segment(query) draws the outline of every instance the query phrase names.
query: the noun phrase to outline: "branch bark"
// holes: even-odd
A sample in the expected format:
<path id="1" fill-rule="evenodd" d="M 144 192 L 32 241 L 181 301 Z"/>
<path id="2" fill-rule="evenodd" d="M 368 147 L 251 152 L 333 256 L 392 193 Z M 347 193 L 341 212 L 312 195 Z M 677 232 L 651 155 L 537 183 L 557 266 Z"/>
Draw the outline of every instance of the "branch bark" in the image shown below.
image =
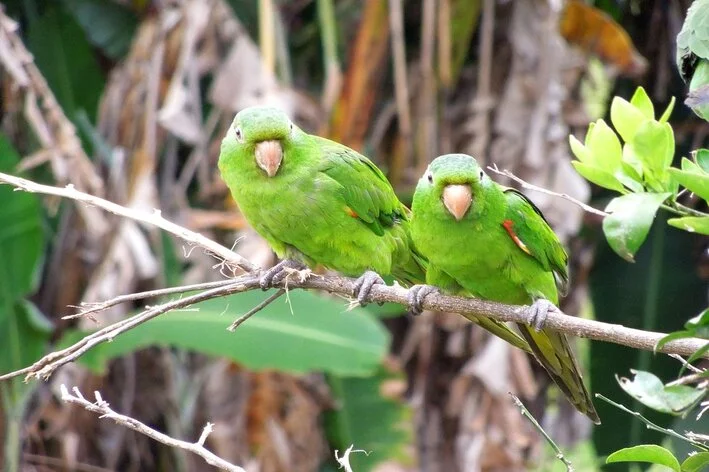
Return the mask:
<path id="1" fill-rule="evenodd" d="M 108 326 L 89 335 L 70 347 L 47 355 L 31 366 L 0 376 L 0 381 L 21 375 L 38 378 L 46 378 L 58 367 L 74 360 L 95 345 L 112 339 L 119 334 L 172 309 L 183 308 L 213 298 L 259 288 L 259 268 L 242 257 L 217 243 L 187 229 L 163 219 L 158 211 L 151 214 L 126 208 L 111 202 L 78 191 L 72 187 L 60 188 L 37 184 L 28 180 L 0 173 L 0 182 L 10 183 L 19 189 L 33 192 L 60 196 L 97 206 L 113 213 L 147 224 L 152 224 L 168 231 L 191 244 L 201 247 L 223 259 L 226 264 L 240 267 L 248 272 L 233 279 L 233 283 L 205 290 L 197 294 L 152 307 L 136 315 Z M 619 344 L 635 348 L 653 351 L 657 343 L 666 334 L 630 328 L 624 326 L 569 316 L 561 312 L 550 312 L 544 326 L 569 335 Z M 507 322 L 527 323 L 527 307 L 433 293 L 424 300 L 423 309 L 455 313 L 470 319 L 481 316 Z M 288 277 L 276 286 L 282 289 L 314 289 L 352 297 L 355 280 L 335 275 L 329 276 L 312 275 L 308 277 Z M 391 302 L 408 306 L 408 290 L 396 284 L 392 286 L 375 285 L 370 293 L 368 302 Z M 708 343 L 705 339 L 689 338 L 668 342 L 658 352 L 689 356 Z M 703 356 L 709 358 L 709 352 Z"/>
<path id="2" fill-rule="evenodd" d="M 149 437 L 168 446 L 189 451 L 200 456 L 209 464 L 230 472 L 246 472 L 243 468 L 232 464 L 219 457 L 204 447 L 204 443 L 209 435 L 213 430 L 213 423 L 207 423 L 197 442 L 193 443 L 175 439 L 151 428 L 143 423 L 131 417 L 120 414 L 111 409 L 108 403 L 103 400 L 99 392 L 95 391 L 96 402 L 93 403 L 85 399 L 77 387 L 72 388 L 73 396 L 63 383 L 60 388 L 61 392 L 61 399 L 66 402 L 77 404 L 89 411 L 99 414 L 101 418 L 113 419 L 115 422 Z"/>

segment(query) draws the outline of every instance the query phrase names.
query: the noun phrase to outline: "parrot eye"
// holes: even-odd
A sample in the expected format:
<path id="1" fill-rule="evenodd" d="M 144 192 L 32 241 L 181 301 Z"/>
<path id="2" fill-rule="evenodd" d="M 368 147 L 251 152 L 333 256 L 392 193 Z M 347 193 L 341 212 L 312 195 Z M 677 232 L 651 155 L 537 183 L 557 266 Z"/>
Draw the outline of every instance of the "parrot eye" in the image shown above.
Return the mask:
<path id="1" fill-rule="evenodd" d="M 485 175 L 483 170 L 481 169 L 479 173 L 480 180 L 482 180 L 484 176 Z"/>
<path id="2" fill-rule="evenodd" d="M 433 177 L 431 173 L 428 173 L 427 175 L 427 179 L 429 183 L 433 183 Z"/>
<path id="3" fill-rule="evenodd" d="M 294 126 L 292 122 L 289 124 L 289 128 L 290 132 L 292 132 L 294 128 Z"/>
<path id="4" fill-rule="evenodd" d="M 244 141 L 243 137 L 243 133 L 240 127 L 236 127 L 235 130 L 235 135 L 238 142 L 243 143 Z"/>

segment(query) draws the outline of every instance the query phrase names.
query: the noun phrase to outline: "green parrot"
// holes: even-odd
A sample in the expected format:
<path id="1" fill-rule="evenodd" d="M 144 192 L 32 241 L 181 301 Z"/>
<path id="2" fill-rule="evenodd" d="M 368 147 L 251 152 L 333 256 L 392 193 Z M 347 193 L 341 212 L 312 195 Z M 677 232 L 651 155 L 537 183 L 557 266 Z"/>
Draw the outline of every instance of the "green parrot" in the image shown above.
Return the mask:
<path id="1" fill-rule="evenodd" d="M 260 279 L 261 288 L 266 289 L 286 276 L 290 267 L 298 269 L 319 264 L 349 276 L 359 277 L 355 285 L 355 294 L 359 303 L 364 305 L 372 285 L 384 282 L 380 275 L 391 275 L 405 285 L 425 283 L 426 259 L 413 249 L 409 225 L 410 211 L 399 201 L 386 177 L 368 158 L 345 146 L 323 138 L 307 134 L 295 125 L 282 110 L 268 107 L 252 107 L 239 111 L 222 142 L 218 165 L 223 178 L 249 224 L 264 237 L 283 261 L 267 271 Z M 521 349 L 531 352 L 527 342 L 504 323 L 485 318 L 479 321 L 485 328 Z"/>
<path id="2" fill-rule="evenodd" d="M 677 47 L 676 56 L 677 66 L 684 81 L 689 83 L 689 93 L 685 102 L 697 115 L 705 120 L 709 121 L 709 0 L 695 0 L 689 8 L 682 28 L 677 38 Z"/>
<path id="3" fill-rule="evenodd" d="M 472 157 L 464 154 L 450 154 L 434 159 L 418 183 L 412 204 L 411 234 L 416 247 L 428 260 L 426 284 L 411 287 L 408 302 L 418 310 L 427 295 L 440 289 L 449 294 L 472 296 L 488 300 L 517 305 L 531 305 L 529 324 L 518 324 L 519 329 L 535 356 L 574 406 L 596 423 L 600 422 L 589 393 L 583 384 L 582 375 L 566 338 L 563 334 L 542 327 L 549 310 L 553 310 L 558 302 L 557 282 L 564 286 L 568 281 L 566 252 L 540 212 L 524 195 L 513 189 L 504 187 L 491 180 Z"/>
<path id="4" fill-rule="evenodd" d="M 301 269 L 319 264 L 349 276 L 358 276 L 355 293 L 363 305 L 372 285 L 384 282 L 378 274 L 391 275 L 405 284 L 414 284 L 425 279 L 425 260 L 412 249 L 409 227 L 409 210 L 399 201 L 385 176 L 370 160 L 349 148 L 329 140 L 307 134 L 295 125 L 282 110 L 270 107 L 251 107 L 238 112 L 222 142 L 218 165 L 221 175 L 249 224 L 266 240 L 282 261 L 264 274 L 260 281 L 262 288 L 266 289 L 286 276 L 289 268 Z"/>

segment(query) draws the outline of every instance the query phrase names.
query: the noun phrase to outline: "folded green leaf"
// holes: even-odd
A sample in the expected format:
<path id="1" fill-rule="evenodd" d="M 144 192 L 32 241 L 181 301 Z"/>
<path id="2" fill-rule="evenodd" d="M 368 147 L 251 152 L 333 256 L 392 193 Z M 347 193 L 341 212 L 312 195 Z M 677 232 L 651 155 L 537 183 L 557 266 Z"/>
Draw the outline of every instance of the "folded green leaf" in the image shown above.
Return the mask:
<path id="1" fill-rule="evenodd" d="M 698 167 L 703 171 L 709 173 L 709 149 L 700 148 L 693 152 L 694 158 Z M 683 170 L 689 170 L 683 168 Z"/>
<path id="2" fill-rule="evenodd" d="M 667 169 L 672 164 L 675 148 L 674 135 L 671 126 L 667 123 L 662 123 L 652 120 L 645 120 L 638 128 L 631 142 L 634 153 L 642 162 L 645 174 L 651 173 L 661 181 Z"/>
<path id="3" fill-rule="evenodd" d="M 709 201 L 709 173 L 676 169 L 677 168 L 672 168 L 668 171 L 680 184 L 706 201 Z"/>
<path id="4" fill-rule="evenodd" d="M 670 451 L 660 446 L 651 444 L 647 444 L 621 449 L 609 455 L 606 460 L 606 463 L 631 462 L 646 462 L 656 464 L 663 465 L 677 472 L 681 472 L 681 468 L 678 460 Z"/>
<path id="5" fill-rule="evenodd" d="M 616 96 L 612 101 L 610 111 L 612 124 L 618 132 L 625 142 L 631 142 L 641 124 L 645 121 L 654 118 L 645 116 L 642 110 L 641 110 L 624 99 Z"/>
<path id="6" fill-rule="evenodd" d="M 111 342 L 97 345 L 79 359 L 93 370 L 102 370 L 108 360 L 151 345 L 172 346 L 230 359 L 252 369 L 275 369 L 292 372 L 324 371 L 341 375 L 368 375 L 377 367 L 388 350 L 390 337 L 383 325 L 366 310 L 359 308 L 346 312 L 342 302 L 305 291 L 294 290 L 289 293 L 293 313 L 284 298 L 271 304 L 238 328 L 233 334 L 225 329 L 236 317 L 262 301 L 266 296 L 262 291 L 253 291 L 208 301 L 195 305 L 191 311 L 178 311 L 165 314 L 120 335 Z M 85 333 L 74 331 L 62 340 L 61 345 L 68 345 L 79 340 Z"/>
<path id="7" fill-rule="evenodd" d="M 641 86 L 636 89 L 636 91 L 631 99 L 630 103 L 644 115 L 646 119 L 655 119 L 654 111 L 654 107 L 649 97 L 644 88 Z"/>
<path id="8" fill-rule="evenodd" d="M 612 173 L 620 166 L 622 154 L 621 144 L 615 132 L 602 120 L 598 120 L 593 127 L 589 127 L 586 146 L 591 152 L 593 166 Z"/>
<path id="9" fill-rule="evenodd" d="M 611 214 L 603 219 L 603 230 L 610 246 L 616 253 L 628 261 L 633 262 L 635 254 L 646 238 L 658 208 L 665 199 L 669 197 L 669 193 L 643 193 L 630 194 L 614 198 L 607 206 L 605 210 Z"/>
<path id="10" fill-rule="evenodd" d="M 668 121 L 673 109 L 676 102 L 676 98 L 672 95 L 670 102 L 667 107 L 658 121 L 661 123 L 664 123 Z"/>
<path id="11" fill-rule="evenodd" d="M 625 189 L 620 181 L 612 174 L 604 170 L 579 161 L 572 161 L 572 164 L 578 173 L 590 182 L 602 187 L 624 193 Z"/>
<path id="12" fill-rule="evenodd" d="M 680 415 L 693 406 L 707 394 L 704 390 L 685 385 L 679 385 L 665 386 L 660 379 L 651 373 L 643 371 L 630 370 L 635 376 L 632 380 L 624 377 L 617 378 L 618 383 L 624 391 L 643 404 L 655 410 L 665 413 L 676 415 Z"/>
<path id="13" fill-rule="evenodd" d="M 705 217 L 689 217 L 673 218 L 668 220 L 668 224 L 677 228 L 690 232 L 694 232 L 702 234 L 709 235 L 709 216 Z"/>
<path id="14" fill-rule="evenodd" d="M 571 150 L 578 160 L 584 163 L 592 164 L 592 156 L 590 150 L 573 135 L 569 135 L 569 142 Z"/>

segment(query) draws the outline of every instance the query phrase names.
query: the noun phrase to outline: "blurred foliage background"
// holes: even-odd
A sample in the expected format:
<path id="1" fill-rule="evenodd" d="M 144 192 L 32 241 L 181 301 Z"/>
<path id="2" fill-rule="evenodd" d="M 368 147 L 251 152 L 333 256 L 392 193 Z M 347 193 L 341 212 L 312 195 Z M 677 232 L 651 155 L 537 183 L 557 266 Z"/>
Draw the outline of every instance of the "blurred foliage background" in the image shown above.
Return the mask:
<path id="1" fill-rule="evenodd" d="M 630 96 L 642 84 L 659 110 L 686 90 L 674 65 L 674 47 L 689 1 L 403 0 L 6 0 L 0 12 L 0 171 L 79 189 L 137 209 L 160 208 L 165 217 L 222 242 L 263 267 L 275 262 L 269 247 L 245 223 L 216 172 L 219 143 L 235 112 L 248 105 L 270 103 L 286 109 L 304 129 L 336 140 L 367 154 L 384 170 L 404 202 L 408 204 L 417 178 L 436 155 L 460 151 L 509 170 L 526 181 L 603 207 L 611 195 L 588 184 L 570 165 L 568 134 L 583 135 L 589 121 L 606 116 L 612 95 Z M 347 301 L 310 292 L 291 292 L 290 304 L 279 300 L 231 334 L 224 330 L 233 319 L 268 296 L 255 291 L 202 304 L 198 310 L 168 314 L 94 349 L 44 382 L 0 382 L 2 462 L 6 471 L 190 471 L 213 470 L 196 457 L 171 449 L 59 400 L 59 384 L 77 385 L 87 393 L 97 389 L 113 407 L 177 438 L 196 438 L 207 420 L 217 425 L 206 445 L 219 455 L 252 471 L 336 471 L 333 453 L 351 445 L 371 453 L 352 455 L 353 470 L 404 471 L 550 470 L 560 466 L 506 393 L 516 393 L 573 459 L 577 470 L 600 470 L 605 455 L 621 446 L 661 440 L 630 417 L 598 403 L 603 425 L 594 429 L 559 396 L 542 370 L 529 358 L 451 314 L 431 313 L 413 320 L 398 306 L 368 306 L 347 311 Z M 124 303 L 90 319 L 61 320 L 82 302 L 99 302 L 125 293 L 223 278 L 214 259 L 158 232 L 72 202 L 15 193 L 5 185 L 0 188 L 0 374 L 24 367 L 47 352 L 142 306 Z M 632 265 L 613 254 L 601 234 L 599 220 L 564 200 L 530 192 L 570 252 L 573 289 L 561 306 L 567 313 L 654 331 L 674 331 L 707 304 L 707 240 L 657 223 Z M 610 344 L 578 342 L 591 390 L 629 403 L 614 378 L 636 367 L 667 377 L 677 374 L 676 361 Z M 679 104 L 671 118 L 680 157 L 705 142 L 709 126 Z M 655 421 L 672 427 L 670 416 Z"/>

